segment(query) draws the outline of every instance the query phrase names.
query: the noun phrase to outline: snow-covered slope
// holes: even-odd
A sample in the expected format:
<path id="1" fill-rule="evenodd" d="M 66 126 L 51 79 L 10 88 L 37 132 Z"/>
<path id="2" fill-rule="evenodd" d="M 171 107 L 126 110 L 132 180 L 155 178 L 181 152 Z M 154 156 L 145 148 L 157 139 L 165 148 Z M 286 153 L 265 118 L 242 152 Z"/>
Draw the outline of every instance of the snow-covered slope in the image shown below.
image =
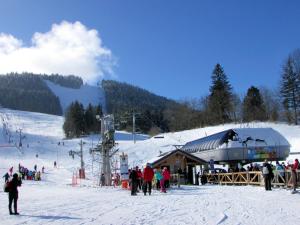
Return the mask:
<path id="1" fill-rule="evenodd" d="M 88 85 L 86 84 L 82 85 L 79 89 L 75 89 L 63 87 L 54 83 L 50 81 L 45 81 L 48 86 L 52 91 L 55 95 L 59 97 L 60 101 L 63 111 L 65 111 L 70 104 L 76 100 L 82 103 L 85 107 L 90 103 L 93 105 L 97 105 L 101 104 L 105 111 L 105 101 L 104 92 L 102 88 L 100 87 Z"/>
<path id="2" fill-rule="evenodd" d="M 278 131 L 288 140 L 291 145 L 291 152 L 300 152 L 300 126 L 294 126 L 281 123 L 249 123 L 247 124 L 228 124 L 208 127 L 178 132 L 161 134 L 151 138 L 144 135 L 136 135 L 137 142 L 133 143 L 131 134 L 126 132 L 118 131 L 115 135 L 116 142 L 118 143 L 119 152 L 126 152 L 129 156 L 129 161 L 132 166 L 144 164 L 150 159 L 154 158 L 161 152 L 169 151 L 174 149 L 174 145 L 183 145 L 187 142 L 224 130 L 232 128 L 251 127 L 270 127 Z M 3 108 L 0 112 L 1 119 L 7 123 L 7 127 L 12 135 L 12 141 L 18 144 L 19 136 L 15 131 L 21 128 L 24 135 L 23 146 L 22 150 L 25 154 L 20 157 L 25 157 L 28 155 L 45 154 L 52 159 L 57 158 L 57 155 L 52 153 L 57 151 L 61 154 L 67 154 L 62 157 L 68 158 L 68 152 L 71 148 L 75 149 L 78 148 L 79 139 L 65 140 L 63 146 L 57 144 L 63 140 L 64 136 L 62 129 L 63 117 L 44 114 L 10 110 Z M 94 135 L 89 137 L 85 137 L 86 147 L 87 151 L 93 145 L 98 142 L 100 136 Z M 7 144 L 8 138 L 3 128 L 3 124 L 0 124 L 0 132 L 2 129 L 2 135 L 0 135 L 0 146 Z M 0 157 L 4 151 L 0 149 Z M 6 151 L 4 155 L 8 155 Z"/>
<path id="3" fill-rule="evenodd" d="M 84 138 L 84 157 L 87 179 L 80 181 L 76 187 L 70 186 L 73 172 L 78 170 L 80 164 L 78 157 L 73 158 L 68 155 L 69 150 L 79 150 L 79 139 L 65 140 L 62 129 L 63 118 L 58 116 L 1 109 L 0 114 L 0 174 L 4 174 L 12 165 L 17 169 L 18 163 L 32 170 L 34 165 L 38 165 L 38 171 L 44 165 L 46 173 L 42 175 L 42 181 L 24 181 L 22 187 L 19 188 L 19 206 L 20 216 L 8 216 L 7 201 L 7 194 L 0 191 L 0 212 L 1 224 L 94 224 L 213 224 L 297 224 L 300 220 L 299 209 L 300 194 L 291 195 L 289 191 L 280 189 L 270 192 L 264 191 L 262 187 L 226 186 L 185 186 L 171 189 L 165 194 L 154 190 L 151 196 L 130 196 L 129 191 L 118 188 L 100 188 L 96 185 L 98 181 L 99 161 L 92 161 L 92 157 L 89 153 L 89 148 L 98 142 L 99 136 L 93 135 Z M 173 133 L 158 135 L 165 138 L 148 138 L 143 135 L 138 135 L 136 144 L 133 143 L 131 134 L 124 132 L 116 132 L 116 139 L 118 143 L 119 152 L 127 152 L 132 166 L 143 163 L 155 156 L 161 151 L 172 150 L 174 144 L 183 144 L 188 141 L 226 129 L 234 127 L 240 127 L 240 125 L 228 124 L 223 126 L 218 126 Z M 284 135 L 292 145 L 292 151 L 297 151 L 300 146 L 300 126 L 290 126 L 285 124 L 263 123 L 250 124 L 249 127 L 272 127 Z M 19 139 L 18 129 L 22 129 L 22 138 L 23 146 L 20 152 L 14 145 Z M 11 134 L 12 143 L 8 144 L 7 139 L 7 132 Z M 58 168 L 53 168 L 53 161 L 58 161 Z"/>

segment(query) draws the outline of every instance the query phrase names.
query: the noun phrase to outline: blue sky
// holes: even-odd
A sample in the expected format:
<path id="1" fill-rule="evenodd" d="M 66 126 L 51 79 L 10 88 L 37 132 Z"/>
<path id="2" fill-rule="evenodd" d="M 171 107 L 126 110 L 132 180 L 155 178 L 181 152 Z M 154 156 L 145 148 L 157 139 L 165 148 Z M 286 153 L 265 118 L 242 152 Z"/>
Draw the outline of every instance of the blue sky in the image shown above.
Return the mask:
<path id="1" fill-rule="evenodd" d="M 160 95 L 175 99 L 182 99 L 186 97 L 200 97 L 208 93 L 211 73 L 216 63 L 221 63 L 235 91 L 242 94 L 252 85 L 274 88 L 278 86 L 282 64 L 290 52 L 300 47 L 300 1 L 261 1 L 257 0 L 241 1 L 190 1 L 130 0 L 80 1 L 52 0 L 47 2 L 43 1 L 0 1 L 0 33 L 10 34 L 16 38 L 22 40 L 23 45 L 30 45 L 34 32 L 47 33 L 53 24 L 60 24 L 63 20 L 72 23 L 78 21 L 88 29 L 96 29 L 104 47 L 111 51 L 111 57 L 115 59 L 117 65 L 112 67 L 114 71 L 114 76 L 105 76 L 139 86 Z"/>

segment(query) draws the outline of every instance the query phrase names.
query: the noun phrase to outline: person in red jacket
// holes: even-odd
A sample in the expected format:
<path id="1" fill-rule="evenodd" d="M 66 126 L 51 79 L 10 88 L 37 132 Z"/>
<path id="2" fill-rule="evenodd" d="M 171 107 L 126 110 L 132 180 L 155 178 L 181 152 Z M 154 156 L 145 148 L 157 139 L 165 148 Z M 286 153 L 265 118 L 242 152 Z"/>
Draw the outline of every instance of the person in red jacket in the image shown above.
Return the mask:
<path id="1" fill-rule="evenodd" d="M 293 187 L 294 191 L 296 191 L 297 183 L 297 171 L 299 167 L 299 163 L 298 159 L 295 159 L 294 163 L 291 167 L 292 173 L 292 177 Z"/>
<path id="2" fill-rule="evenodd" d="M 143 187 L 143 191 L 145 196 L 147 192 L 147 188 L 150 196 L 151 195 L 152 181 L 154 175 L 154 171 L 153 170 L 148 163 L 147 165 L 143 172 L 143 181 L 144 179 Z"/>
<path id="3" fill-rule="evenodd" d="M 164 167 L 162 174 L 164 178 L 164 182 L 165 188 L 169 188 L 170 186 L 170 173 L 167 168 L 168 167 Z"/>

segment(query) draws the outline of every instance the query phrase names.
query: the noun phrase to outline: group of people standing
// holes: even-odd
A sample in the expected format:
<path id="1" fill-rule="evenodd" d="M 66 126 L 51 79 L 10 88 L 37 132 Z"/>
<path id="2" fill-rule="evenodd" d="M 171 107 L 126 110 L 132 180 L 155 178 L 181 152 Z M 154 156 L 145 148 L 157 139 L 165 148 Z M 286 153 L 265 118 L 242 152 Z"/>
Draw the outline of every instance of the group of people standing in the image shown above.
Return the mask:
<path id="1" fill-rule="evenodd" d="M 148 192 L 150 196 L 151 194 L 153 184 L 155 184 L 156 188 L 161 191 L 161 192 L 166 193 L 166 187 L 167 189 L 170 185 L 170 173 L 166 167 L 163 168 L 162 173 L 158 170 L 153 170 L 150 165 L 151 164 L 147 164 L 143 172 L 137 166 L 133 169 L 129 171 L 129 176 L 130 182 L 129 182 L 131 189 L 131 195 L 137 195 L 138 190 L 143 190 L 145 196 Z"/>
<path id="2" fill-rule="evenodd" d="M 276 162 L 276 166 L 273 166 L 270 162 L 269 164 L 267 159 L 266 159 L 263 165 L 262 169 L 262 173 L 264 178 L 265 184 L 265 189 L 268 190 L 266 191 L 271 190 L 271 182 L 274 177 L 274 172 L 278 173 L 278 182 L 280 183 L 284 183 L 285 178 L 286 180 L 285 174 L 285 170 L 290 169 L 291 169 L 291 174 L 293 189 L 293 191 L 296 191 L 297 185 L 297 171 L 298 169 L 299 171 L 300 167 L 298 159 L 295 159 L 294 163 L 292 164 L 287 165 L 287 166 L 283 163 Z"/>
<path id="3" fill-rule="evenodd" d="M 8 192 L 9 204 L 8 206 L 10 215 L 19 215 L 17 208 L 18 192 L 18 188 L 22 183 L 22 179 L 25 180 L 37 180 L 37 181 L 41 180 L 41 172 L 37 170 L 37 165 L 34 165 L 34 170 L 29 170 L 25 167 L 20 164 L 18 166 L 18 171 L 14 173 L 14 168 L 10 167 L 7 173 L 5 173 L 3 177 L 5 182 L 4 189 L 5 192 Z M 42 168 L 42 172 L 43 174 L 45 169 L 43 166 Z M 12 203 L 14 206 L 14 213 L 12 210 Z"/>

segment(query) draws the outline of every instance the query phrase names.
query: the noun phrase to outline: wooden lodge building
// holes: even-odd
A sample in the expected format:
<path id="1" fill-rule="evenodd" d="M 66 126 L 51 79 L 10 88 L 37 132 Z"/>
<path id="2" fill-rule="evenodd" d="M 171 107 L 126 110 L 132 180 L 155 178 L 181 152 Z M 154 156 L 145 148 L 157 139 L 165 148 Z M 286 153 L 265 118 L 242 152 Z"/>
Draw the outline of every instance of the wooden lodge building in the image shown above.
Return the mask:
<path id="1" fill-rule="evenodd" d="M 204 165 L 205 167 L 209 164 L 207 162 L 187 152 L 178 149 L 164 153 L 148 162 L 149 163 L 151 164 L 153 169 L 157 169 L 161 170 L 165 167 L 167 167 L 170 172 L 171 176 L 171 182 L 177 178 L 178 171 L 182 171 L 183 177 L 184 175 L 186 180 L 187 178 L 187 183 L 194 184 L 195 184 L 195 182 L 196 166 L 200 166 L 201 171 L 202 170 Z"/>

